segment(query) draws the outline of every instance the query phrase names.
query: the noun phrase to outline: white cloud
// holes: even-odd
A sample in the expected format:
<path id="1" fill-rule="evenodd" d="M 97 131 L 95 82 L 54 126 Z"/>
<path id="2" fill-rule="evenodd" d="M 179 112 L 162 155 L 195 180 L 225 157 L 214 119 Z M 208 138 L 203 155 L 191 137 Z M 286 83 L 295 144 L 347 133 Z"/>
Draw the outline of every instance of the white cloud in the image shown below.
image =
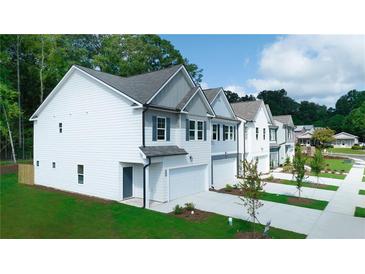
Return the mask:
<path id="1" fill-rule="evenodd" d="M 241 96 L 244 96 L 245 95 L 244 88 L 243 86 L 235 85 L 230 85 L 225 87 L 224 86 L 224 90 L 228 90 L 236 93 Z"/>
<path id="2" fill-rule="evenodd" d="M 208 83 L 204 82 L 201 82 L 200 85 L 203 90 L 206 89 L 210 88 L 209 87 Z"/>
<path id="3" fill-rule="evenodd" d="M 253 88 L 257 91 L 268 89 L 279 89 L 283 88 L 288 91 L 288 95 L 293 97 L 298 100 L 312 100 L 319 103 L 325 103 L 328 105 L 333 105 L 340 95 L 344 94 L 351 89 L 361 89 L 365 87 L 365 36 L 335 36 L 319 35 L 315 36 L 303 35 L 282 37 L 267 47 L 262 51 L 259 63 L 259 77 L 247 81 L 246 85 Z"/>

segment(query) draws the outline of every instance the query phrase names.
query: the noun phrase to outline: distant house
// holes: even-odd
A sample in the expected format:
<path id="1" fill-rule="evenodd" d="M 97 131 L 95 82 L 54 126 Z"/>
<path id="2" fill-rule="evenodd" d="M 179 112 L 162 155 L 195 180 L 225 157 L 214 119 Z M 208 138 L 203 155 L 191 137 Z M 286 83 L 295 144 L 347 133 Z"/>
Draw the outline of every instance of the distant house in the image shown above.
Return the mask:
<path id="1" fill-rule="evenodd" d="M 353 145 L 358 144 L 358 136 L 356 136 L 346 132 L 341 132 L 333 136 L 335 139 L 332 143 L 334 147 L 340 147 L 347 148 L 351 148 Z"/>
<path id="2" fill-rule="evenodd" d="M 283 165 L 285 161 L 288 157 L 292 162 L 294 155 L 294 150 L 295 152 L 294 145 L 294 124 L 291 115 L 282 115 L 278 116 L 273 116 L 274 122 L 277 127 L 278 127 L 277 132 L 277 143 L 279 146 L 279 165 Z"/>

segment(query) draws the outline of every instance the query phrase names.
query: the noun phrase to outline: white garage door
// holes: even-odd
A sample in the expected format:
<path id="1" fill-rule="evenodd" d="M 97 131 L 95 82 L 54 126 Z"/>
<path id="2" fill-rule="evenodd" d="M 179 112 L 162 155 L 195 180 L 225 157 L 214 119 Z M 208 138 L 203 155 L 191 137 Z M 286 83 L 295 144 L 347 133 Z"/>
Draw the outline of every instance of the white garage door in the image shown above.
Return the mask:
<path id="1" fill-rule="evenodd" d="M 259 172 L 264 173 L 270 172 L 269 171 L 269 165 L 268 156 L 260 156 L 262 157 L 258 157 L 258 168 L 257 168 Z"/>
<path id="2" fill-rule="evenodd" d="M 200 165 L 196 166 L 186 167 L 180 168 L 170 169 L 169 176 L 169 184 L 170 200 L 204 191 L 206 182 L 207 165 Z"/>
<path id="3" fill-rule="evenodd" d="M 236 174 L 236 159 L 234 158 L 227 158 L 229 159 L 214 160 L 213 163 L 213 184 L 215 189 L 219 189 L 225 187 L 226 183 L 231 185 L 235 184 L 237 180 L 235 176 Z"/>

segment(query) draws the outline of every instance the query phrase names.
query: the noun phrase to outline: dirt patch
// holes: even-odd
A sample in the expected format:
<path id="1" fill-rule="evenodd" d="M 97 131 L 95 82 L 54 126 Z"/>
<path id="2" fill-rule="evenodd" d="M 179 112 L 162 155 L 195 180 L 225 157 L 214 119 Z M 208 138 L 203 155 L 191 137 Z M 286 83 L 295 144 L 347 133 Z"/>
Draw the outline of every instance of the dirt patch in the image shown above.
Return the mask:
<path id="1" fill-rule="evenodd" d="M 324 158 L 327 159 L 337 159 L 346 160 L 347 158 L 339 156 L 331 156 L 325 155 Z"/>
<path id="2" fill-rule="evenodd" d="M 269 239 L 265 237 L 264 238 L 263 234 L 257 232 L 253 233 L 255 232 L 237 232 L 235 236 L 236 239 Z"/>
<path id="3" fill-rule="evenodd" d="M 0 174 L 2 175 L 6 174 L 17 173 L 18 171 L 18 164 L 12 164 L 10 165 L 4 165 L 0 166 Z"/>
<path id="4" fill-rule="evenodd" d="M 215 192 L 229 194 L 240 196 L 244 195 L 243 194 L 241 190 L 237 188 L 233 188 L 229 190 L 228 190 L 225 188 L 217 190 L 216 189 L 212 189 L 210 190 Z"/>
<path id="5" fill-rule="evenodd" d="M 295 197 L 291 197 L 289 198 L 288 199 L 288 203 L 296 205 L 294 204 L 308 205 L 312 204 L 312 201 L 308 199 L 304 198 Z"/>
<path id="6" fill-rule="evenodd" d="M 90 201 L 107 204 L 115 202 L 115 201 L 104 199 L 92 196 L 90 196 L 73 192 L 66 191 L 57 189 L 50 187 L 43 186 L 37 185 L 25 185 L 26 187 L 37 188 L 35 189 L 45 190 L 49 192 L 59 193 L 73 197 L 77 198 L 81 200 Z"/>
<path id="7" fill-rule="evenodd" d="M 207 219 L 208 217 L 213 215 L 213 213 L 208 212 L 196 209 L 193 210 L 194 214 L 189 210 L 184 209 L 183 213 L 181 214 L 174 214 L 174 212 L 168 213 L 171 215 L 173 215 L 179 218 L 185 219 L 191 221 L 201 221 Z"/>

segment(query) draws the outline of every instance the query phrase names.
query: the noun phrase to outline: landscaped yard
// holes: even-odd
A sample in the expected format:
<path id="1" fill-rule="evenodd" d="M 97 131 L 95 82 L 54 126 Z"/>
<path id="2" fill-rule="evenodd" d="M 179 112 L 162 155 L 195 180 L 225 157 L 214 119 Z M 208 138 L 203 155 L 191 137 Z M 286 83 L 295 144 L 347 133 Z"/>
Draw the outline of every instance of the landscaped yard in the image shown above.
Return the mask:
<path id="1" fill-rule="evenodd" d="M 348 173 L 352 167 L 353 164 L 351 162 L 347 162 L 346 159 L 333 159 L 325 158 L 325 167 L 328 171 L 328 173 L 323 172 L 318 176 L 321 177 L 339 179 L 343 179 L 347 176 L 343 174 L 333 174 L 332 171 L 339 172 L 343 172 Z M 309 164 L 310 158 L 308 156 L 307 161 L 308 166 Z M 315 173 L 311 173 L 312 176 L 315 176 Z"/>
<path id="2" fill-rule="evenodd" d="M 328 148 L 328 151 L 332 153 L 336 153 L 351 154 L 365 154 L 365 150 L 356 150 L 349 148 Z"/>
<path id="3" fill-rule="evenodd" d="M 305 187 L 319 189 L 334 191 L 337 191 L 338 187 L 338 186 L 322 184 L 313 183 L 305 182 L 301 184 L 303 185 L 301 186 Z M 277 183 L 282 184 L 296 186 L 297 184 L 295 181 L 283 179 L 276 179 L 272 180 L 267 180 L 273 183 Z"/>
<path id="4" fill-rule="evenodd" d="M 211 213 L 206 219 L 197 221 L 190 221 L 168 214 L 164 214 L 123 204 L 70 194 L 34 186 L 21 185 L 17 183 L 17 176 L 13 174 L 1 175 L 0 211 L 1 215 L 0 230 L 0 238 L 235 238 L 237 231 L 245 232 L 252 231 L 252 224 L 246 221 L 234 219 L 232 227 L 227 224 L 227 217 Z M 271 228 L 269 234 L 273 238 L 305 238 L 305 235 L 275 228 Z M 259 225 L 258 230 L 263 232 L 263 226 Z"/>
<path id="5" fill-rule="evenodd" d="M 357 207 L 356 207 L 355 211 L 354 216 L 358 217 L 362 217 L 365 218 L 365 208 Z"/>
<path id="6" fill-rule="evenodd" d="M 288 195 L 271 193 L 267 192 L 262 192 L 259 197 L 260 200 L 273 202 L 285 204 L 313 209 L 322 210 L 324 210 L 328 203 L 327 201 L 318 200 L 306 198 L 300 198 L 297 196 L 292 196 Z M 236 188 L 230 189 L 228 190 L 225 188 L 218 190 L 218 192 L 235 195 L 238 196 L 242 196 L 242 193 L 240 189 Z"/>

